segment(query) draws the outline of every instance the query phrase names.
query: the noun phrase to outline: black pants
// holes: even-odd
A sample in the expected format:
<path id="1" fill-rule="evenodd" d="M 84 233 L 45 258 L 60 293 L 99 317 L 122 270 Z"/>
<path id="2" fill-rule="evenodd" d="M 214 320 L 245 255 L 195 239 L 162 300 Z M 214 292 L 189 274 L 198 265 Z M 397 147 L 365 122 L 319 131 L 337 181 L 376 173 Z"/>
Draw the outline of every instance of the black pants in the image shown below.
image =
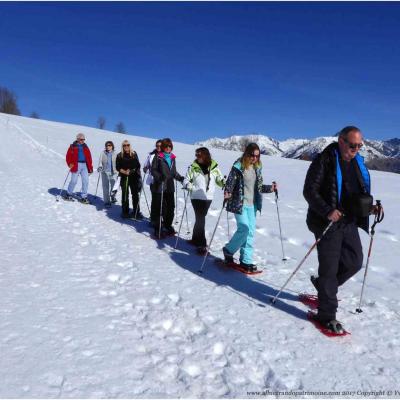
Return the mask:
<path id="1" fill-rule="evenodd" d="M 318 272 L 319 276 L 317 281 L 319 305 L 318 310 L 318 314 L 321 319 L 328 320 L 335 319 L 338 305 L 337 294 L 338 288 L 361 269 L 363 258 L 362 247 L 357 227 L 355 223 L 338 222 L 334 224 L 318 244 L 317 248 L 318 252 L 319 268 Z M 317 233 L 316 238 L 322 233 Z"/>
<path id="2" fill-rule="evenodd" d="M 162 215 L 163 224 L 166 229 L 172 227 L 174 217 L 175 205 L 174 192 L 164 192 L 163 196 Z M 154 218 L 153 224 L 157 231 L 160 227 L 160 223 L 161 193 L 152 193 L 152 209 L 154 212 Z"/>
<path id="3" fill-rule="evenodd" d="M 150 219 L 153 226 L 155 226 L 157 223 L 157 218 L 159 221 L 159 208 L 160 210 L 159 204 L 158 207 L 158 215 L 157 212 L 157 207 L 156 205 L 157 201 L 155 198 L 156 193 L 151 192 L 152 200 L 151 198 L 150 213 Z M 158 198 L 158 204 L 160 203 L 160 198 Z"/>
<path id="4" fill-rule="evenodd" d="M 205 235 L 205 228 L 206 216 L 209 208 L 211 204 L 211 200 L 200 200 L 192 199 L 191 201 L 195 214 L 195 224 L 193 230 L 192 241 L 196 246 L 205 247 L 207 246 L 207 243 Z"/>
<path id="5" fill-rule="evenodd" d="M 120 182 L 122 194 L 122 200 L 121 198 L 122 208 L 122 212 L 125 214 L 129 214 L 129 190 L 130 190 L 132 198 L 133 213 L 136 213 L 136 208 L 138 208 L 138 212 L 140 211 L 139 202 L 139 192 L 138 188 L 137 183 L 133 176 L 122 176 Z"/>

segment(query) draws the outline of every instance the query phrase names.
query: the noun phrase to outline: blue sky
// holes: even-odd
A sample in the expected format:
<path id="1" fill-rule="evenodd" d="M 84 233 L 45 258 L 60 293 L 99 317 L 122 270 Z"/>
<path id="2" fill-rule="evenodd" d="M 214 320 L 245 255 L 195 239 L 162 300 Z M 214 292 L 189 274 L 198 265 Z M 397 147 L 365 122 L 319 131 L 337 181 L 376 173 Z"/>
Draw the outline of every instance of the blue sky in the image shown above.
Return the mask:
<path id="1" fill-rule="evenodd" d="M 346 125 L 353 124 L 359 126 L 368 138 L 385 139 L 400 136 L 400 3 L 379 2 L 375 3 L 315 3 L 169 2 L 11 3 L 0 3 L 0 85 L 12 89 L 17 95 L 23 116 L 35 111 L 44 119 L 94 126 L 100 114 L 106 118 L 106 128 L 111 130 L 122 120 L 131 134 L 152 137 L 169 136 L 175 140 L 190 143 L 213 136 L 224 137 L 232 134 L 262 133 L 280 140 L 292 137 L 313 137 L 333 134 Z"/>

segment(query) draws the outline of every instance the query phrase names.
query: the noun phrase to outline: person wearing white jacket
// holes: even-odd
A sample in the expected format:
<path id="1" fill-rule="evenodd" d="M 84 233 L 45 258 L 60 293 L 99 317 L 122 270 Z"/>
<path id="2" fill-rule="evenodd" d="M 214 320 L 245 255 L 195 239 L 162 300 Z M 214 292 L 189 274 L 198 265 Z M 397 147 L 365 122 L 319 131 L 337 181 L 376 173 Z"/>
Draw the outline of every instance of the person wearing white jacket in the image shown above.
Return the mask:
<path id="1" fill-rule="evenodd" d="M 209 208 L 213 199 L 216 186 L 223 188 L 225 183 L 221 171 L 219 170 L 217 162 L 212 159 L 209 150 L 205 147 L 201 147 L 196 150 L 195 155 L 196 158 L 189 168 L 182 186 L 189 190 L 192 204 L 195 214 L 195 223 L 192 238 L 189 242 L 195 246 L 200 254 L 204 254 L 207 250 L 207 243 L 205 235 L 205 219 Z"/>
<path id="2" fill-rule="evenodd" d="M 111 201 L 115 202 L 115 196 L 111 194 L 111 200 L 110 197 L 110 193 L 115 183 L 115 178 L 117 173 L 116 168 L 116 158 L 117 154 L 114 150 L 114 145 L 112 141 L 107 141 L 105 144 L 105 150 L 100 154 L 99 165 L 97 170 L 101 175 L 102 179 L 103 197 L 104 204 L 107 208 L 111 206 Z"/>

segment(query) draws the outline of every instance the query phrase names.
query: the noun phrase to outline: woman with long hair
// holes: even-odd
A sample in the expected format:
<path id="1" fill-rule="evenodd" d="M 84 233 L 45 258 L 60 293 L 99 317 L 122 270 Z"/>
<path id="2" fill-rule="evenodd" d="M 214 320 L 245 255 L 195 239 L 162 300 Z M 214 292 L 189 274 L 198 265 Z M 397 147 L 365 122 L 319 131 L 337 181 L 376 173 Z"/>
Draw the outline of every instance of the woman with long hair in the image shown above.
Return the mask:
<path id="1" fill-rule="evenodd" d="M 105 207 L 110 208 L 112 199 L 111 191 L 115 183 L 115 177 L 117 172 L 116 167 L 116 159 L 117 155 L 114 149 L 114 145 L 112 141 L 107 141 L 105 144 L 105 149 L 101 152 L 99 160 L 99 165 L 97 170 L 101 175 L 102 181 L 103 195 L 103 199 Z"/>
<path id="2" fill-rule="evenodd" d="M 260 151 L 259 146 L 255 143 L 250 143 L 247 146 L 241 158 L 234 163 L 227 180 L 224 195 L 227 211 L 234 213 L 237 224 L 237 230 L 230 240 L 223 248 L 224 257 L 226 262 L 233 262 L 233 256 L 240 248 L 240 266 L 250 272 L 257 271 L 257 266 L 253 264 L 253 244 L 256 222 L 256 212 L 261 211 L 262 205 L 262 193 L 271 193 L 277 188 L 276 184 L 268 185 L 263 185 L 262 170 L 262 164 L 260 158 Z"/>
<path id="3" fill-rule="evenodd" d="M 207 251 L 207 243 L 205 235 L 205 222 L 207 213 L 213 199 L 216 186 L 223 187 L 225 182 L 220 170 L 216 161 L 212 159 L 210 152 L 206 147 L 201 147 L 195 150 L 195 159 L 188 169 L 184 183 L 184 188 L 189 190 L 191 201 L 195 214 L 195 221 L 192 238 L 189 243 L 197 247 L 198 254 L 205 254 Z"/>
<path id="4" fill-rule="evenodd" d="M 177 171 L 176 166 L 176 156 L 172 153 L 173 147 L 172 139 L 166 138 L 162 140 L 161 147 L 161 151 L 153 158 L 151 169 L 151 174 L 153 177 L 153 182 L 150 186 L 153 198 L 154 206 L 154 216 L 155 220 L 152 221 L 155 231 L 154 233 L 155 237 L 161 237 L 163 227 L 165 230 L 167 235 L 174 235 L 176 232 L 172 225 L 174 217 L 175 205 L 174 197 L 175 189 L 174 179 L 182 183 L 184 179 Z M 161 212 L 163 223 L 160 227 L 160 216 Z"/>
<path id="5" fill-rule="evenodd" d="M 122 212 L 121 217 L 124 218 L 135 217 L 138 219 L 143 219 L 143 216 L 140 211 L 139 204 L 139 193 L 142 186 L 142 182 L 140 170 L 140 163 L 136 152 L 131 147 L 131 145 L 128 140 L 124 140 L 121 145 L 121 152 L 117 155 L 116 162 L 116 168 L 121 178 L 120 186 L 122 190 Z M 132 204 L 133 212 L 129 215 L 129 189 L 132 197 Z"/>

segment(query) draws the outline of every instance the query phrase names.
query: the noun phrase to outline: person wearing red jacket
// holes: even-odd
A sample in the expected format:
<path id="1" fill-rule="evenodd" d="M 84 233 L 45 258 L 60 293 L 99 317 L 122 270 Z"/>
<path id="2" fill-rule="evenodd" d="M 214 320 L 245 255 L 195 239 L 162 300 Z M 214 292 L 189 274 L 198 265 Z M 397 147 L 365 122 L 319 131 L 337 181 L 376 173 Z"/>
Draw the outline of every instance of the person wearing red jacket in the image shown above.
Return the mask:
<path id="1" fill-rule="evenodd" d="M 85 143 L 85 134 L 80 133 L 76 136 L 76 140 L 71 144 L 66 155 L 66 161 L 71 173 L 71 179 L 67 191 L 66 200 L 73 200 L 73 192 L 77 182 L 79 174 L 81 176 L 82 184 L 81 197 L 80 201 L 83 203 L 88 204 L 89 202 L 87 198 L 88 185 L 89 181 L 89 176 L 93 171 L 93 169 L 91 153 L 88 147 Z"/>

